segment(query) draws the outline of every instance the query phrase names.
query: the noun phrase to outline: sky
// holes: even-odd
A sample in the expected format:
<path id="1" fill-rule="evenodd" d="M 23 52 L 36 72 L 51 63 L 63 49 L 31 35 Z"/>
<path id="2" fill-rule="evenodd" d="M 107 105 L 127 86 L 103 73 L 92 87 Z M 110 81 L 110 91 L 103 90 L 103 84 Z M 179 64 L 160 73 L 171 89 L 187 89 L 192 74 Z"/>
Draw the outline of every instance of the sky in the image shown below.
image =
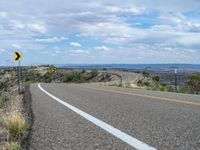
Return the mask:
<path id="1" fill-rule="evenodd" d="M 181 63 L 194 64 L 200 64 L 200 0 L 137 0 L 103 0 L 99 1 L 95 0 L 31 0 L 0 0 L 0 66 L 16 64 L 13 60 L 13 54 L 16 50 L 22 52 L 23 57 L 21 63 L 25 65 L 50 64 L 141 64 Z"/>

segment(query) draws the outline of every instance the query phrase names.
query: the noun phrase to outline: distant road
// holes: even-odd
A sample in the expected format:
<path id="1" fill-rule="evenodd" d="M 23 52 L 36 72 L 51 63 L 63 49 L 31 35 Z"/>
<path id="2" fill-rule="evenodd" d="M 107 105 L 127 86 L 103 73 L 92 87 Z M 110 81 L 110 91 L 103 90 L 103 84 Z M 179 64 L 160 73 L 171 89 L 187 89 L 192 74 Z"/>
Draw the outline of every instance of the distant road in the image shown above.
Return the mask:
<path id="1" fill-rule="evenodd" d="M 31 85 L 32 101 L 32 106 L 34 117 L 33 131 L 31 137 L 31 149 L 51 150 L 72 149 L 90 150 L 97 149 L 117 149 L 121 150 L 128 149 L 138 149 L 187 150 L 195 150 L 200 149 L 200 96 L 162 92 L 155 92 L 151 91 L 103 86 L 92 84 L 41 84 L 39 88 L 37 84 Z"/>
<path id="2" fill-rule="evenodd" d="M 99 71 L 101 72 L 105 72 L 110 73 L 116 75 L 114 74 L 121 76 L 123 80 L 123 83 L 128 83 L 126 82 L 133 83 L 134 83 L 140 79 L 143 78 L 141 74 L 132 72 L 119 71 L 115 70 L 108 70 L 104 71 Z M 120 81 L 119 77 L 115 76 L 114 80 L 108 83 L 113 83 L 120 82 Z"/>

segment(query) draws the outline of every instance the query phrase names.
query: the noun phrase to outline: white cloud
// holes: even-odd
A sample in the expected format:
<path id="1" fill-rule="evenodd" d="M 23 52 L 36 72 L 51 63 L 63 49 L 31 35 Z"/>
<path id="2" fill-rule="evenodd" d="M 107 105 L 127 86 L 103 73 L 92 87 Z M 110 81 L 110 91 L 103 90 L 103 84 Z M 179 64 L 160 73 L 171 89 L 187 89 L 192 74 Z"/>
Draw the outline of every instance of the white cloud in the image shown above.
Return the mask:
<path id="1" fill-rule="evenodd" d="M 118 43 L 120 44 L 129 40 L 132 38 L 138 38 L 142 36 L 144 32 L 141 30 L 135 30 L 135 29 L 130 27 L 126 24 L 122 22 L 120 23 L 102 23 L 90 24 L 86 24 L 83 26 L 82 27 L 82 35 L 85 36 L 94 37 L 98 39 L 102 40 L 108 43 Z M 133 36 L 136 35 L 138 36 Z"/>
<path id="2" fill-rule="evenodd" d="M 3 11 L 1 12 L 0 13 L 0 18 L 6 18 L 7 17 L 7 13 Z"/>
<path id="3" fill-rule="evenodd" d="M 48 42 L 46 43 L 60 42 L 66 40 L 66 38 L 62 37 L 58 38 L 60 37 L 52 37 L 48 38 L 45 38 L 35 39 L 36 42 Z"/>
<path id="4" fill-rule="evenodd" d="M 200 32 L 200 22 L 196 23 L 187 22 L 185 26 L 186 30 L 190 31 L 191 32 Z"/>
<path id="5" fill-rule="evenodd" d="M 18 49 L 22 47 L 27 50 L 27 53 L 41 53 L 41 51 L 52 51 L 56 54 L 63 53 L 62 49 L 72 48 L 75 49 L 69 53 L 78 54 L 86 54 L 90 55 L 94 58 L 101 57 L 102 59 L 98 62 L 103 62 L 109 59 L 112 62 L 116 62 L 124 52 L 127 56 L 127 60 L 122 60 L 125 62 L 132 62 L 132 57 L 142 58 L 153 61 L 155 56 L 162 61 L 165 55 L 169 57 L 169 49 L 175 51 L 183 57 L 185 53 L 187 60 L 192 60 L 190 57 L 194 56 L 199 58 L 198 62 L 200 63 L 200 56 L 196 55 L 198 54 L 196 49 L 200 48 L 199 44 L 200 22 L 198 17 L 200 4 L 199 0 L 170 0 L 166 1 L 158 0 L 153 1 L 145 0 L 131 0 L 121 1 L 115 0 L 105 1 L 107 0 L 97 1 L 90 0 L 86 3 L 84 0 L 76 1 L 65 0 L 51 1 L 51 3 L 46 0 L 37 0 L 26 2 L 24 0 L 12 1 L 14 2 L 4 1 L 0 1 L 0 16 L 1 20 L 0 25 L 0 35 L 1 39 L 0 43 L 2 48 L 11 49 L 13 42 L 19 45 L 14 47 Z M 55 43 L 58 42 L 68 40 L 64 37 L 72 38 L 75 41 L 83 41 L 89 40 L 83 45 L 88 48 L 86 50 L 82 49 L 81 43 L 71 42 L 66 48 L 66 43 Z M 92 51 L 91 45 L 97 43 L 103 43 L 98 46 L 93 46 L 96 50 Z M 112 59 L 110 55 L 104 56 L 107 51 L 112 52 Z M 111 49 L 104 45 L 112 45 Z M 42 58 L 40 59 L 43 61 L 50 60 Z M 59 47 L 59 49 L 54 49 L 55 45 Z M 190 54 L 188 49 L 193 50 Z M 81 36 L 74 36 L 75 33 Z M 136 48 L 140 49 L 139 53 Z M 148 57 L 147 55 L 152 56 L 152 58 Z M 39 44 L 43 42 L 47 44 Z M 175 56 L 171 61 L 175 60 Z M 182 49 L 184 52 L 180 53 Z M 92 44 L 86 44 L 91 42 Z M 125 48 L 120 48 L 120 46 Z"/>
<path id="6" fill-rule="evenodd" d="M 45 26 L 41 24 L 31 23 L 32 24 L 28 24 L 27 26 L 30 31 L 34 33 L 37 33 L 42 34 L 46 33 L 46 27 Z"/>
<path id="7" fill-rule="evenodd" d="M 144 13 L 145 9 L 144 7 L 137 7 L 123 8 L 118 7 L 114 6 L 107 6 L 106 8 L 106 12 L 117 13 L 129 13 L 134 15 L 138 15 Z"/>
<path id="8" fill-rule="evenodd" d="M 194 32 L 200 32 L 200 21 L 188 21 L 190 20 L 183 15 L 184 14 L 178 13 L 171 13 L 169 14 L 161 15 L 159 18 L 165 22 L 167 24 L 171 24 L 173 25 L 175 30 L 178 31 Z"/>
<path id="9" fill-rule="evenodd" d="M 14 48 L 21 49 L 21 46 L 17 44 L 12 44 L 13 49 Z"/>
<path id="10" fill-rule="evenodd" d="M 184 15 L 180 13 L 173 13 L 175 14 L 170 13 L 170 14 L 161 15 L 159 18 L 165 21 L 167 22 L 165 23 L 181 24 L 179 23 L 185 22 L 186 19 Z"/>
<path id="11" fill-rule="evenodd" d="M 89 54 L 91 53 L 87 50 L 77 49 L 79 50 L 71 50 L 70 53 L 75 54 Z"/>
<path id="12" fill-rule="evenodd" d="M 103 45 L 101 46 L 95 47 L 96 50 L 108 51 L 111 50 L 107 47 Z"/>
<path id="13" fill-rule="evenodd" d="M 68 17 L 73 17 L 82 16 L 82 17 L 94 14 L 90 11 L 80 11 L 82 12 L 78 12 L 72 13 L 73 12 L 67 13 L 61 13 L 57 15 L 59 16 L 63 17 L 61 16 Z"/>
<path id="14" fill-rule="evenodd" d="M 11 20 L 9 26 L 13 29 L 17 30 L 18 29 L 24 29 L 25 28 L 24 24 L 17 20 Z"/>
<path id="15" fill-rule="evenodd" d="M 6 52 L 5 51 L 5 49 L 1 49 L 0 47 L 0 53 Z"/>
<path id="16" fill-rule="evenodd" d="M 61 51 L 59 47 L 54 47 L 54 53 L 59 54 L 61 53 Z"/>
<path id="17" fill-rule="evenodd" d="M 76 42 L 70 42 L 70 46 L 79 47 L 81 47 L 81 44 Z"/>
<path id="18" fill-rule="evenodd" d="M 180 37 L 176 39 L 177 42 L 183 45 L 189 46 L 193 46 L 198 45 L 200 46 L 200 34 L 197 34 L 193 33 L 191 34 L 187 34 Z"/>
<path id="19" fill-rule="evenodd" d="M 150 28 L 154 31 L 175 31 L 173 27 L 169 25 L 154 25 Z"/>

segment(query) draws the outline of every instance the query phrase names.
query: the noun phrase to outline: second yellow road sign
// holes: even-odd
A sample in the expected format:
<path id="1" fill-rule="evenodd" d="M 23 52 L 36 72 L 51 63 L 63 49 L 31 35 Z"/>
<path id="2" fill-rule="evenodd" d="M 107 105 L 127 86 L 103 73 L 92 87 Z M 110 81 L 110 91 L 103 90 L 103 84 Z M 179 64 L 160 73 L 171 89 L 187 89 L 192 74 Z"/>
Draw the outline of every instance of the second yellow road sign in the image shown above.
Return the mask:
<path id="1" fill-rule="evenodd" d="M 22 58 L 22 53 L 20 52 L 14 52 L 14 60 L 16 61 L 20 61 Z"/>
<path id="2" fill-rule="evenodd" d="M 57 67 L 56 69 L 55 67 L 51 69 L 52 74 L 53 73 L 57 73 Z"/>

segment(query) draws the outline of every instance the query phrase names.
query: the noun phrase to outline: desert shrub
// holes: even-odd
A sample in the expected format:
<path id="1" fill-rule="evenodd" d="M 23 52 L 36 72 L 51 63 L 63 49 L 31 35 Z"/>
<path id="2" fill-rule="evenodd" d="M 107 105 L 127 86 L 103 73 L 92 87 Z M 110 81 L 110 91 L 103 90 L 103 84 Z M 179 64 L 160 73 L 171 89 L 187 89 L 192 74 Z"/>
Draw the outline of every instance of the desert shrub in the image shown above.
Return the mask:
<path id="1" fill-rule="evenodd" d="M 10 135 L 12 139 L 16 140 L 22 136 L 27 130 L 28 126 L 28 124 L 25 118 L 26 117 L 21 116 L 23 115 L 17 114 L 10 114 L 10 115 L 4 118 L 4 124 L 6 128 L 9 132 Z"/>
<path id="2" fill-rule="evenodd" d="M 138 80 L 137 82 L 137 86 L 143 86 L 143 84 L 142 80 Z"/>
<path id="3" fill-rule="evenodd" d="M 183 93 L 191 93 L 191 91 L 189 87 L 185 86 L 184 87 L 180 87 L 178 90 L 178 92 Z"/>
<path id="4" fill-rule="evenodd" d="M 148 87 L 149 85 L 150 87 L 150 83 L 148 81 L 144 81 L 146 82 L 143 82 L 143 85 Z"/>
<path id="5" fill-rule="evenodd" d="M 73 80 L 73 76 L 72 73 L 69 73 L 65 74 L 63 78 L 63 82 L 71 82 Z"/>
<path id="6" fill-rule="evenodd" d="M 11 143 L 10 148 L 9 146 L 9 150 L 20 150 L 21 148 L 19 144 L 15 143 Z"/>
<path id="7" fill-rule="evenodd" d="M 7 89 L 7 82 L 0 82 L 0 91 L 4 89 Z"/>
<path id="8" fill-rule="evenodd" d="M 145 69 L 142 73 L 143 76 L 148 78 L 149 76 L 150 78 L 150 73 L 146 70 Z"/>
<path id="9" fill-rule="evenodd" d="M 122 86 L 122 84 L 120 83 L 112 83 L 114 84 L 109 84 L 109 86 L 123 87 Z"/>
<path id="10" fill-rule="evenodd" d="M 167 91 L 169 92 L 173 92 L 174 90 L 175 89 L 171 86 L 169 84 L 166 88 Z"/>
<path id="11" fill-rule="evenodd" d="M 160 77 L 159 76 L 156 76 L 152 77 L 152 80 L 156 82 L 159 82 L 160 81 Z"/>
<path id="12" fill-rule="evenodd" d="M 163 86 L 160 86 L 159 90 L 161 91 L 165 91 L 167 89 Z"/>
<path id="13" fill-rule="evenodd" d="M 82 69 L 81 73 L 85 73 L 87 71 L 84 69 Z"/>
<path id="14" fill-rule="evenodd" d="M 85 81 L 85 79 L 81 73 L 76 71 L 73 72 L 67 73 L 66 73 L 63 78 L 63 82 L 81 82 Z"/>
<path id="15" fill-rule="evenodd" d="M 159 83 L 163 86 L 166 87 L 168 85 L 165 83 Z"/>
<path id="16" fill-rule="evenodd" d="M 0 108 L 3 104 L 4 103 L 10 99 L 6 96 L 0 96 Z"/>
<path id="17" fill-rule="evenodd" d="M 52 73 L 48 72 L 44 74 L 42 78 L 43 82 L 49 83 L 52 82 Z"/>
<path id="18" fill-rule="evenodd" d="M 72 72 L 72 82 L 82 82 L 83 81 L 83 77 L 82 77 L 80 72 Z"/>
<path id="19" fill-rule="evenodd" d="M 91 71 L 91 75 L 92 77 L 96 77 L 98 74 L 98 70 L 96 69 L 92 69 Z"/>
<path id="20" fill-rule="evenodd" d="M 134 71 L 134 73 L 142 73 L 139 71 Z"/>
<path id="21" fill-rule="evenodd" d="M 126 72 L 130 72 L 129 71 L 128 69 L 122 69 L 122 71 Z"/>
<path id="22" fill-rule="evenodd" d="M 186 79 L 188 80 L 186 81 L 191 90 L 192 93 L 194 93 L 198 94 L 200 91 L 200 74 L 194 74 L 190 76 Z"/>
<path id="23" fill-rule="evenodd" d="M 40 74 L 34 71 L 25 71 L 24 77 L 24 81 L 27 82 L 35 82 L 40 80 L 41 76 Z"/>

